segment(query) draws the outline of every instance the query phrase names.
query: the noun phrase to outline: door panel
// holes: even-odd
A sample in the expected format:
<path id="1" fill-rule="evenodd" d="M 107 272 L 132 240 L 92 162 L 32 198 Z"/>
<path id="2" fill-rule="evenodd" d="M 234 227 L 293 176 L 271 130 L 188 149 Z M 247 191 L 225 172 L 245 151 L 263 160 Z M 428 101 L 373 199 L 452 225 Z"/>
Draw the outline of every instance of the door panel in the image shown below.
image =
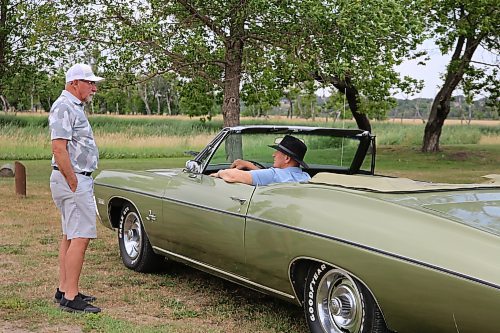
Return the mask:
<path id="1" fill-rule="evenodd" d="M 233 184 L 227 183 L 221 179 L 199 174 L 192 174 L 185 172 L 173 178 L 166 191 L 163 206 L 164 217 L 161 237 L 163 248 L 170 251 L 219 268 L 233 273 L 238 274 L 244 262 L 244 240 L 245 218 L 248 204 L 255 187 L 243 184 Z"/>

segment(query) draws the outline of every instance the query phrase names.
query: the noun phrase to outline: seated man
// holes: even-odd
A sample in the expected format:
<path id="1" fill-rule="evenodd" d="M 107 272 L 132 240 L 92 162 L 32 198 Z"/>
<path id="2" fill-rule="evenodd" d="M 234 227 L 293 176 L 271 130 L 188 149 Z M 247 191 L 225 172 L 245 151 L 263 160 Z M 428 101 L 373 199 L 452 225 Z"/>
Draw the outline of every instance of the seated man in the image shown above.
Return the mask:
<path id="1" fill-rule="evenodd" d="M 238 159 L 233 162 L 230 169 L 221 170 L 209 176 L 220 177 L 227 182 L 235 182 L 256 185 L 267 185 L 271 183 L 290 182 L 297 182 L 308 181 L 311 177 L 298 166 L 309 167 L 303 161 L 307 148 L 303 142 L 292 136 L 286 135 L 278 145 L 268 146 L 277 150 L 273 154 L 274 162 L 273 167 L 266 169 L 261 169 L 252 163 L 248 161 Z M 248 169 L 249 171 L 241 170 Z"/>

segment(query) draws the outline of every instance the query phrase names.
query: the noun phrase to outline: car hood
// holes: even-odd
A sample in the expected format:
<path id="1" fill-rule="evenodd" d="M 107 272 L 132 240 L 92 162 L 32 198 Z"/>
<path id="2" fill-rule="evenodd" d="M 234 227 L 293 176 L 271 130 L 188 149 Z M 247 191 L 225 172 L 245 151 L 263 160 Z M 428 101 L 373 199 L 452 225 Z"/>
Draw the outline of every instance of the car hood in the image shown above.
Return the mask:
<path id="1" fill-rule="evenodd" d="M 166 176 L 170 177 L 174 176 L 178 174 L 184 170 L 183 168 L 173 168 L 169 169 L 150 169 L 145 171 L 147 172 L 151 172 L 162 176 Z"/>

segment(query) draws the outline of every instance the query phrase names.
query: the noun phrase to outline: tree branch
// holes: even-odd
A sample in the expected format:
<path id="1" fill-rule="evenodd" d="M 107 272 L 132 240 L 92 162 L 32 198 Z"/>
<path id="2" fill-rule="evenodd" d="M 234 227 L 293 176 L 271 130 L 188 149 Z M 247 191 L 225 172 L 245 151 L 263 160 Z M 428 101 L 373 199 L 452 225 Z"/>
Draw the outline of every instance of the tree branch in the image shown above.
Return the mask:
<path id="1" fill-rule="evenodd" d="M 216 23 L 212 21 L 209 17 L 198 12 L 198 10 L 189 2 L 185 0 L 175 0 L 187 9 L 191 14 L 197 18 L 213 31 L 214 33 L 222 38 L 226 39 L 226 36 L 222 29 L 216 25 Z"/>
<path id="2" fill-rule="evenodd" d="M 500 68 L 500 64 L 494 64 L 488 63 L 472 60 L 469 62 L 473 63 L 487 66 Z"/>

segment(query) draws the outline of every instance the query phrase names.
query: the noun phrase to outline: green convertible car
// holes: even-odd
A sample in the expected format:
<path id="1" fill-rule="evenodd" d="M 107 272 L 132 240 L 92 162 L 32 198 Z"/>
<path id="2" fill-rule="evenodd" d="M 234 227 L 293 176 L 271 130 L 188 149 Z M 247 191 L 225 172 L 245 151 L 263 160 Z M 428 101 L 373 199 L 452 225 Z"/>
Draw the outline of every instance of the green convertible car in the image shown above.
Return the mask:
<path id="1" fill-rule="evenodd" d="M 500 175 L 490 175 L 485 184 L 438 184 L 375 175 L 375 137 L 368 132 L 360 130 L 291 126 L 242 126 L 223 129 L 204 149 L 187 162 L 185 168 L 138 171 L 104 170 L 95 179 L 95 193 L 98 212 L 104 226 L 117 230 L 120 253 L 125 267 L 141 272 L 153 270 L 164 257 L 179 261 L 259 291 L 280 297 L 303 307 L 310 331 L 315 333 L 352 332 L 500 332 Z M 272 166 L 272 149 L 267 146 L 277 143 L 289 133 L 307 144 L 308 150 L 304 160 L 312 180 L 302 183 L 281 183 L 262 186 L 228 183 L 209 174 L 228 168 L 235 159 L 246 159 L 262 168 Z"/>

